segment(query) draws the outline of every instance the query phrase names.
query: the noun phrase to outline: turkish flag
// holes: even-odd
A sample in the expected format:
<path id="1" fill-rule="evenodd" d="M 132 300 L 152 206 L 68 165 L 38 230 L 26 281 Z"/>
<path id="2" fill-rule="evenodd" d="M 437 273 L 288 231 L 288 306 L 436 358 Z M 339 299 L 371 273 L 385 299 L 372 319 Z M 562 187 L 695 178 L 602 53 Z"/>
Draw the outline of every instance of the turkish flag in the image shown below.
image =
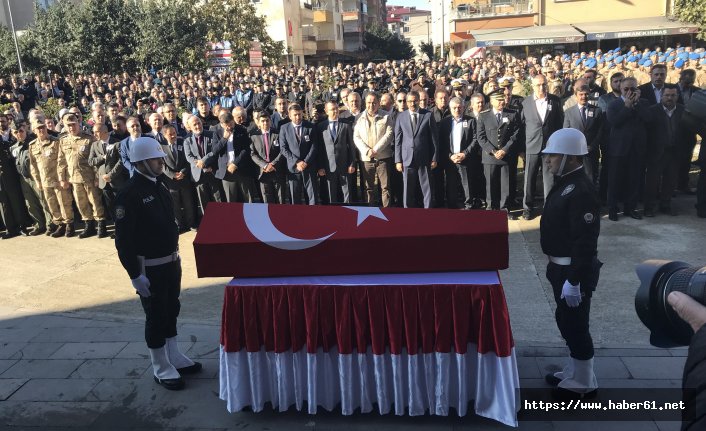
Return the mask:
<path id="1" fill-rule="evenodd" d="M 194 242 L 198 277 L 269 277 L 315 275 L 497 270 L 508 268 L 508 227 L 505 213 L 494 211 L 469 211 L 337 206 L 275 205 L 261 204 L 217 203 L 211 202 L 208 206 Z"/>

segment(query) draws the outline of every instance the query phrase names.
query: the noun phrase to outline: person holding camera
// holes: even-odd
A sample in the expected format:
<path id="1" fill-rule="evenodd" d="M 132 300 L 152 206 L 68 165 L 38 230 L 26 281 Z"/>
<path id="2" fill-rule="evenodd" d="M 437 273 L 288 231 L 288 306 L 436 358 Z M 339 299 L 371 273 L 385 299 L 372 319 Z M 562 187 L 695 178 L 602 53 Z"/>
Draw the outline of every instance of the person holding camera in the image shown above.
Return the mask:
<path id="1" fill-rule="evenodd" d="M 585 172 L 582 159 L 588 153 L 585 135 L 577 129 L 567 128 L 554 132 L 549 138 L 543 151 L 546 169 L 555 176 L 554 185 L 547 196 L 540 224 L 540 239 L 542 250 L 548 257 L 546 276 L 552 286 L 557 307 L 555 314 L 557 326 L 570 351 L 569 361 L 561 371 L 546 375 L 546 381 L 556 387 L 551 394 L 557 399 L 562 400 L 594 398 L 597 394 L 597 382 L 593 368 L 594 349 L 589 327 L 589 317 L 592 293 L 597 284 L 601 264 L 597 257 L 597 242 L 600 231 L 600 202 L 592 182 Z"/>
<path id="2" fill-rule="evenodd" d="M 691 342 L 682 380 L 682 387 L 689 390 L 684 392 L 684 403 L 686 407 L 683 413 L 682 431 L 706 429 L 706 388 L 703 384 L 706 380 L 706 307 L 682 292 L 672 291 L 667 298 L 670 305 L 684 321 L 690 325 L 694 332 Z"/>

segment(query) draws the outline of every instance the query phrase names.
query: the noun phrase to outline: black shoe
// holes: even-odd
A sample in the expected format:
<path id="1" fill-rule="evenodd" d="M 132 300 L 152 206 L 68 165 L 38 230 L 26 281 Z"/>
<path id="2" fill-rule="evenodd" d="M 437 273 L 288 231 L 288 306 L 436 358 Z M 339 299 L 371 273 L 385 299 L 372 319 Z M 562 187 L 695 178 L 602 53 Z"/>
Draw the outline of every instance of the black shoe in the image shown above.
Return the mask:
<path id="1" fill-rule="evenodd" d="M 7 232 L 0 236 L 0 239 L 4 239 L 2 240 L 14 238 L 20 236 L 20 231 L 15 231 L 11 232 Z"/>
<path id="2" fill-rule="evenodd" d="M 641 220 L 642 218 L 642 216 L 638 210 L 631 210 L 628 215 L 632 218 L 637 220 Z"/>
<path id="3" fill-rule="evenodd" d="M 43 227 L 38 227 L 33 229 L 29 232 L 29 236 L 36 236 L 44 234 L 47 232 L 47 229 Z"/>
<path id="4" fill-rule="evenodd" d="M 598 391 L 595 389 L 589 392 L 585 393 L 580 393 L 559 387 L 552 390 L 552 396 L 555 400 L 560 401 L 583 400 L 592 399 L 596 398 Z"/>
<path id="5" fill-rule="evenodd" d="M 184 388 L 185 384 L 183 378 L 180 377 L 176 379 L 161 379 L 155 376 L 153 376 L 156 383 L 160 384 L 163 387 L 169 390 L 180 390 Z"/>
<path id="6" fill-rule="evenodd" d="M 194 361 L 194 364 L 190 366 L 176 369 L 180 375 L 189 375 L 199 373 L 202 369 L 202 364 Z"/>
<path id="7" fill-rule="evenodd" d="M 618 221 L 619 219 L 617 210 L 609 210 L 609 217 L 608 215 L 609 220 L 614 221 Z"/>
<path id="8" fill-rule="evenodd" d="M 651 208 L 644 208 L 644 216 L 646 217 L 650 217 L 650 218 L 655 216 L 654 210 Z"/>
<path id="9" fill-rule="evenodd" d="M 65 237 L 72 237 L 76 236 L 75 229 L 73 225 L 73 223 L 70 223 L 66 225 L 65 230 Z"/>
<path id="10" fill-rule="evenodd" d="M 524 209 L 522 214 L 522 218 L 527 221 L 532 220 L 534 217 L 531 210 Z"/>
<path id="11" fill-rule="evenodd" d="M 97 234 L 96 226 L 95 221 L 90 220 L 92 221 L 86 221 L 85 223 L 85 227 L 83 231 L 79 236 L 80 239 L 88 238 Z"/>
<path id="12" fill-rule="evenodd" d="M 517 220 L 517 217 L 515 215 L 508 211 L 507 214 L 508 221 L 509 220 Z"/>
<path id="13" fill-rule="evenodd" d="M 545 375 L 545 380 L 549 385 L 554 386 L 558 386 L 558 385 L 562 380 L 554 375 L 554 373 L 550 373 Z"/>
<path id="14" fill-rule="evenodd" d="M 51 236 L 59 227 L 59 225 L 52 223 L 50 223 L 46 231 L 46 236 Z"/>
<path id="15" fill-rule="evenodd" d="M 57 238 L 62 237 L 66 235 L 66 231 L 67 229 L 65 224 L 60 224 L 57 228 L 50 236 L 54 238 Z"/>
<path id="16" fill-rule="evenodd" d="M 97 222 L 97 234 L 98 238 L 105 238 L 109 236 L 108 232 L 107 231 L 106 222 L 103 220 Z"/>

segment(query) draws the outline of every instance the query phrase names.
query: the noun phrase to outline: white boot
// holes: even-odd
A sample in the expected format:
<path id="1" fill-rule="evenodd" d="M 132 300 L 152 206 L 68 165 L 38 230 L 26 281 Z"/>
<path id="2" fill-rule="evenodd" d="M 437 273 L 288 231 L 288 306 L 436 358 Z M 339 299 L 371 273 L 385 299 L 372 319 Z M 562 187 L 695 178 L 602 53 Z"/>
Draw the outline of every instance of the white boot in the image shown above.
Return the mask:
<path id="1" fill-rule="evenodd" d="M 175 335 L 175 337 L 167 338 L 166 341 L 167 354 L 170 361 L 177 369 L 180 375 L 196 374 L 202 370 L 202 364 L 198 362 L 193 361 L 180 352 Z"/>
<path id="2" fill-rule="evenodd" d="M 171 363 L 175 368 L 179 369 L 189 367 L 194 365 L 196 363 L 190 359 L 180 352 L 177 342 L 177 336 L 170 338 L 166 338 L 166 346 L 168 358 Z"/>
<path id="3" fill-rule="evenodd" d="M 598 388 L 597 381 L 593 368 L 594 359 L 584 360 L 572 359 L 574 371 L 572 377 L 563 379 L 558 386 L 561 388 L 580 394 L 586 394 L 595 390 Z"/>
<path id="4" fill-rule="evenodd" d="M 554 376 L 559 379 L 562 380 L 569 378 L 572 378 L 574 374 L 574 362 L 573 358 L 569 355 L 568 359 L 566 364 L 562 370 L 554 373 Z"/>
<path id="5" fill-rule="evenodd" d="M 180 375 L 175 367 L 171 364 L 167 355 L 166 346 L 155 349 L 149 349 L 154 375 L 157 379 L 163 380 L 180 379 Z"/>

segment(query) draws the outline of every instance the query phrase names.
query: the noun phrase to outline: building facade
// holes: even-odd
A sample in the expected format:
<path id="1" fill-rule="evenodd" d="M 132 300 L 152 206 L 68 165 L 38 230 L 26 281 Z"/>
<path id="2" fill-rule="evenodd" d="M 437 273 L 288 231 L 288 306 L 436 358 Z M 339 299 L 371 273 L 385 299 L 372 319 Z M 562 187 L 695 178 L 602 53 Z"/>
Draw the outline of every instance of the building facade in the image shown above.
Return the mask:
<path id="1" fill-rule="evenodd" d="M 420 59 L 421 55 L 420 43 L 427 43 L 431 41 L 431 11 L 425 10 L 420 10 L 413 7 L 407 7 L 387 5 L 387 28 L 394 34 L 403 39 L 408 41 L 416 51 L 416 57 Z"/>

